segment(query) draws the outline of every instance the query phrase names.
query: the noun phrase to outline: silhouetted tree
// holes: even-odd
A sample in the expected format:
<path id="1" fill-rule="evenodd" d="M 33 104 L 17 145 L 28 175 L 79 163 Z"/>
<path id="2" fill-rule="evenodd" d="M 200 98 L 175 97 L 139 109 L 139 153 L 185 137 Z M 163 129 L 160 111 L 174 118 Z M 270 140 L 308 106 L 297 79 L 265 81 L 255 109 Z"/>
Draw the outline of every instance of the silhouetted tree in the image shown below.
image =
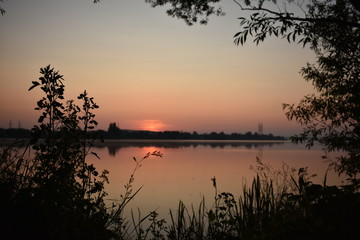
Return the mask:
<path id="1" fill-rule="evenodd" d="M 307 81 L 311 81 L 318 93 L 305 96 L 297 106 L 284 104 L 288 119 L 295 120 L 305 126 L 303 133 L 292 138 L 293 142 L 307 142 L 307 146 L 311 147 L 315 141 L 320 142 L 326 151 L 340 150 L 346 153 L 334 164 L 339 173 L 346 173 L 351 176 L 355 176 L 360 170 L 360 83 L 359 75 L 360 51 L 360 2 L 356 0 L 332 0 L 320 1 L 314 0 L 306 1 L 290 0 L 286 1 L 268 0 L 234 0 L 242 13 L 249 12 L 249 16 L 240 16 L 241 31 L 234 35 L 234 43 L 244 45 L 248 37 L 252 37 L 256 44 L 263 41 L 270 36 L 285 38 L 290 42 L 295 42 L 310 46 L 316 53 L 317 60 L 316 64 L 309 64 L 300 71 Z M 170 15 L 183 18 L 187 24 L 197 23 L 197 16 L 217 14 L 216 10 L 207 13 L 206 9 L 217 9 L 212 5 L 220 1 L 154 0 L 145 0 L 155 7 L 170 4 L 172 8 L 166 12 Z"/>
<path id="2" fill-rule="evenodd" d="M 37 103 L 36 110 L 41 112 L 37 125 L 33 126 L 31 144 L 33 151 L 33 156 L 26 160 L 23 155 L 12 157 L 11 151 L 4 151 L 5 155 L 1 155 L 1 161 L 7 165 L 0 164 L 0 212 L 2 217 L 0 227 L 1 237 L 12 239 L 23 239 L 27 238 L 48 239 L 109 239 L 115 235 L 109 230 L 107 225 L 111 215 L 107 211 L 104 201 L 105 196 L 104 185 L 107 181 L 107 170 L 99 173 L 92 164 L 87 164 L 87 154 L 97 154 L 90 151 L 93 140 L 89 137 L 88 130 L 93 128 L 98 124 L 94 119 L 95 115 L 91 112 L 98 107 L 92 98 L 85 91 L 77 97 L 82 101 L 82 105 L 78 106 L 71 100 L 64 103 L 64 91 L 63 76 L 49 66 L 41 69 L 41 76 L 37 81 L 33 81 L 29 90 L 40 88 L 45 95 Z"/>
<path id="3" fill-rule="evenodd" d="M 117 138 L 121 137 L 121 131 L 116 125 L 116 123 L 110 123 L 108 129 L 108 137 L 113 138 Z"/>
<path id="4" fill-rule="evenodd" d="M 333 151 L 337 150 L 344 151 L 344 155 L 338 158 L 338 163 L 334 163 L 335 167 L 340 173 L 344 172 L 351 176 L 356 176 L 360 171 L 360 28 L 354 24 L 343 24 L 343 22 L 360 23 L 360 11 L 352 4 L 348 1 L 338 0 L 335 4 L 321 5 L 312 8 L 311 14 L 320 17 L 330 16 L 339 20 L 338 23 L 329 23 L 319 22 L 313 23 L 310 29 L 311 33 L 311 46 L 315 51 L 317 58 L 317 64 L 309 64 L 300 71 L 306 80 L 311 82 L 319 94 L 306 95 L 297 106 L 284 103 L 284 107 L 287 111 L 286 115 L 290 120 L 294 119 L 305 126 L 303 133 L 292 138 L 296 142 L 306 142 L 310 148 L 316 140 L 324 146 L 326 151 Z"/>

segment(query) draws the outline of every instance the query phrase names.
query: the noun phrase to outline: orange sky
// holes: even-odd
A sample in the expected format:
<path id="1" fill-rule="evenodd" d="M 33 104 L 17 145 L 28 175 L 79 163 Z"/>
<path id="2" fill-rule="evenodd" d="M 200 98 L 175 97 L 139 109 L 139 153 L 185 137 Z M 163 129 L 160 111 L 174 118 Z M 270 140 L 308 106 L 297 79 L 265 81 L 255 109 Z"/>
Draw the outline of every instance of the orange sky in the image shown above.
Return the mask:
<path id="1" fill-rule="evenodd" d="M 94 97 L 100 108 L 96 113 L 101 129 L 107 129 L 109 122 L 115 122 L 124 129 L 172 130 L 207 132 L 215 131 L 236 132 L 257 131 L 258 122 L 263 122 L 265 132 L 290 136 L 301 128 L 297 124 L 288 122 L 282 109 L 282 103 L 296 103 L 304 95 L 313 92 L 311 84 L 304 81 L 298 72 L 308 61 L 313 62 L 313 54 L 308 50 L 280 39 L 270 39 L 258 46 L 250 42 L 240 48 L 233 44 L 233 36 L 239 29 L 240 10 L 230 1 L 222 4 L 227 15 L 223 17 L 213 17 L 207 26 L 188 26 L 180 20 L 167 16 L 163 7 L 154 9 L 141 0 L 104 0 L 99 4 L 94 4 L 89 0 L 74 1 L 70 0 L 11 0 L 1 4 L 8 12 L 0 18 L 1 45 L 0 68 L 0 127 L 7 128 L 11 120 L 14 128 L 20 121 L 22 127 L 30 128 L 35 123 L 39 114 L 33 110 L 37 101 L 41 96 L 39 90 L 27 91 L 32 81 L 39 77 L 39 68 L 50 64 L 65 76 L 66 98 L 74 98 L 85 89 Z"/>

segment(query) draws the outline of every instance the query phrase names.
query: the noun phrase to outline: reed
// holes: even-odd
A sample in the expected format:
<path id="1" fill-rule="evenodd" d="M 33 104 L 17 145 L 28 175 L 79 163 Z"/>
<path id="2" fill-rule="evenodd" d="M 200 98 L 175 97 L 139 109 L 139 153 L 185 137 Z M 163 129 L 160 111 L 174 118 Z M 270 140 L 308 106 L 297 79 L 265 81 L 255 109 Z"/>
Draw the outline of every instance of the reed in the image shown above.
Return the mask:
<path id="1" fill-rule="evenodd" d="M 154 221 L 154 216 L 159 217 L 155 212 L 143 218 L 138 217 L 138 222 L 144 223 L 148 219 L 151 223 L 148 228 L 139 228 L 140 224 L 136 224 L 136 236 L 130 239 L 167 239 L 171 240 L 190 239 L 201 240 L 256 239 L 324 239 L 336 236 L 340 239 L 352 238 L 357 236 L 357 218 L 360 211 L 360 205 L 359 184 L 353 182 L 343 186 L 326 186 L 326 175 L 322 184 L 315 184 L 311 182 L 311 176 L 307 172 L 307 168 L 300 168 L 296 175 L 292 168 L 290 174 L 281 174 L 289 186 L 276 186 L 274 179 L 279 177 L 278 173 L 270 174 L 258 174 L 249 186 L 244 185 L 240 195 L 237 199 L 232 193 L 218 192 L 215 178 L 213 178 L 215 193 L 213 205 L 210 209 L 206 209 L 204 197 L 197 208 L 192 207 L 187 208 L 181 200 L 176 211 L 170 210 L 170 220 L 167 224 L 164 219 Z M 157 231 L 151 230 L 161 221 L 161 227 L 156 227 Z"/>

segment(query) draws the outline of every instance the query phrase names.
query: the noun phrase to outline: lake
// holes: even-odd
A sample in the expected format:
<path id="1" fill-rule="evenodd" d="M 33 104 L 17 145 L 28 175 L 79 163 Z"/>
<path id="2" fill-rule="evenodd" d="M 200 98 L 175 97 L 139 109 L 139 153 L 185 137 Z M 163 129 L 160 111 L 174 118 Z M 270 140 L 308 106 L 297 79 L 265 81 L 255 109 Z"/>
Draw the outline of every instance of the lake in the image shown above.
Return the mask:
<path id="1" fill-rule="evenodd" d="M 191 140 L 187 141 L 157 140 L 107 140 L 104 144 L 99 145 L 93 149 L 101 159 L 91 158 L 98 170 L 106 169 L 110 172 L 109 176 L 110 184 L 106 186 L 109 199 L 119 199 L 120 194 L 124 194 L 124 185 L 128 180 L 135 166 L 134 157 L 139 160 L 149 152 L 160 151 L 164 157 L 151 157 L 144 160 L 142 166 L 136 171 L 135 176 L 134 189 L 143 186 L 141 190 L 128 207 L 136 210 L 138 206 L 143 216 L 151 210 L 157 210 L 161 217 L 168 218 L 169 209 L 176 209 L 180 199 L 189 207 L 193 204 L 196 208 L 204 196 L 209 208 L 214 200 L 214 190 L 211 179 L 216 176 L 218 190 L 222 192 L 231 192 L 238 197 L 244 184 L 250 184 L 256 173 L 249 168 L 256 165 L 257 156 L 261 158 L 264 163 L 268 163 L 275 169 L 280 169 L 284 163 L 293 168 L 309 167 L 309 173 L 319 174 L 312 181 L 320 183 L 324 177 L 329 164 L 321 158 L 323 152 L 319 145 L 310 150 L 306 149 L 304 145 L 296 145 L 286 141 L 203 141 Z M 329 172 L 327 179 L 328 185 L 337 184 L 341 182 L 335 173 Z"/>

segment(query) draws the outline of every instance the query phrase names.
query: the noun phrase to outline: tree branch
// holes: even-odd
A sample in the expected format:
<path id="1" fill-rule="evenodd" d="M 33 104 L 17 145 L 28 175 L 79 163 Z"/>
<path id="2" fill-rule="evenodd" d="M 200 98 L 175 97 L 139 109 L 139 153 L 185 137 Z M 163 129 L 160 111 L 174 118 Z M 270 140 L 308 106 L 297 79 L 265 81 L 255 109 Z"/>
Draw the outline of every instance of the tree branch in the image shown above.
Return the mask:
<path id="1" fill-rule="evenodd" d="M 274 17 L 269 17 L 264 19 L 270 20 L 281 21 L 286 20 L 302 22 L 317 23 L 332 23 L 344 26 L 348 26 L 358 28 L 360 28 L 360 23 L 358 22 L 353 22 L 345 21 L 340 19 L 332 18 L 317 18 L 299 17 L 292 16 L 291 17 L 292 13 L 285 12 L 283 13 L 279 12 L 276 12 L 266 8 L 259 7 L 245 8 L 241 6 L 242 5 L 235 0 L 233 1 L 242 9 L 240 10 L 249 11 L 261 11 L 269 13 L 275 15 Z"/>
<path id="2" fill-rule="evenodd" d="M 281 16 L 277 17 L 270 17 L 265 19 L 272 20 L 287 20 L 303 22 L 316 23 L 332 23 L 344 26 L 354 27 L 356 28 L 360 28 L 360 23 L 355 22 L 351 22 L 333 18 L 308 18 L 294 17 L 284 16 Z"/>

